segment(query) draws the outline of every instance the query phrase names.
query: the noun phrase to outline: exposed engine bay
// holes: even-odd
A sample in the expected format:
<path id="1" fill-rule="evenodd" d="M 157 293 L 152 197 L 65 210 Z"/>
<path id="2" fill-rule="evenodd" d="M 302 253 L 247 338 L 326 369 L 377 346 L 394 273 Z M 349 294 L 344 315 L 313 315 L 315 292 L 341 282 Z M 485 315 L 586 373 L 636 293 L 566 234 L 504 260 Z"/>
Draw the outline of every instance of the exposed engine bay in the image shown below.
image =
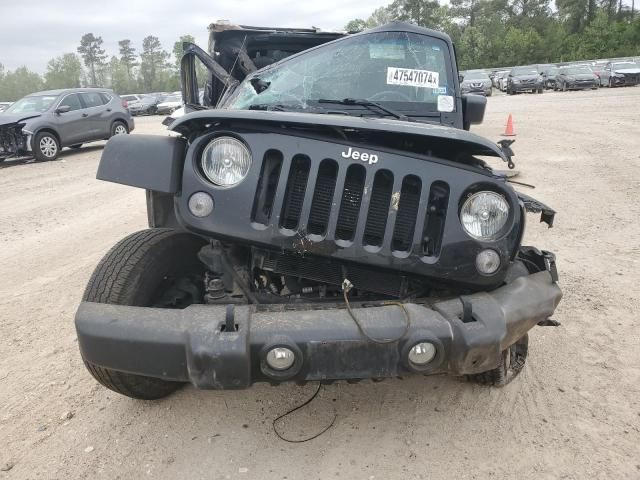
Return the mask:
<path id="1" fill-rule="evenodd" d="M 27 151 L 28 145 L 28 136 L 21 131 L 25 124 L 19 123 L 12 123 L 7 125 L 0 125 L 0 159 L 2 159 L 21 154 Z"/>
<path id="2" fill-rule="evenodd" d="M 275 304 L 306 305 L 311 303 L 330 304 L 342 304 L 347 284 L 350 300 L 366 304 L 394 300 L 428 303 L 472 292 L 468 289 L 448 287 L 418 276 L 376 269 L 353 263 L 346 263 L 315 256 L 301 256 L 291 253 L 275 252 L 254 247 L 224 244 L 215 240 L 203 246 L 198 255 L 201 269 L 181 278 L 166 278 L 171 285 L 155 303 L 156 307 L 171 308 L 183 308 L 192 304 L 240 304 L 271 305 Z M 536 248 L 522 247 L 505 280 L 506 284 L 515 278 L 544 270 L 550 266 L 539 259 L 544 258 Z"/>

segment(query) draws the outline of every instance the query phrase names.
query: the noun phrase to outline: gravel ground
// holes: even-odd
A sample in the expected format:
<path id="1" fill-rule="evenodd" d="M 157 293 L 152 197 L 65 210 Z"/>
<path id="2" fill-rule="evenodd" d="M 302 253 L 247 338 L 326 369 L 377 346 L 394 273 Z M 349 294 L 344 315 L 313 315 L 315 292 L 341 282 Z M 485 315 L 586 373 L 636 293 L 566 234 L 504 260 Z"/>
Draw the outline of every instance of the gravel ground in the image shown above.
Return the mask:
<path id="1" fill-rule="evenodd" d="M 565 296 L 555 317 L 563 326 L 532 330 L 529 361 L 521 377 L 503 390 L 487 389 L 451 377 L 412 377 L 379 383 L 339 384 L 325 387 L 315 402 L 280 425 L 289 436 L 310 434 L 323 428 L 337 412 L 335 427 L 314 441 L 296 445 L 281 442 L 273 433 L 270 421 L 311 394 L 315 386 L 257 386 L 247 391 L 209 392 L 187 388 L 162 401 L 143 403 L 114 394 L 95 383 L 81 364 L 72 319 L 87 280 L 102 255 L 120 238 L 147 225 L 143 191 L 94 180 L 102 145 L 65 152 L 60 161 L 49 163 L 4 162 L 0 173 L 0 479 L 125 478 L 290 479 L 539 478 L 640 478 L 640 338 L 637 309 L 640 298 L 640 205 L 640 88 L 490 98 L 484 125 L 473 130 L 496 140 L 511 112 L 518 136 L 515 146 L 518 180 L 537 185 L 532 194 L 557 209 L 556 226 L 549 230 L 530 215 L 526 242 L 556 252 Z M 139 118 L 136 133 L 163 133 L 159 117 Z"/>

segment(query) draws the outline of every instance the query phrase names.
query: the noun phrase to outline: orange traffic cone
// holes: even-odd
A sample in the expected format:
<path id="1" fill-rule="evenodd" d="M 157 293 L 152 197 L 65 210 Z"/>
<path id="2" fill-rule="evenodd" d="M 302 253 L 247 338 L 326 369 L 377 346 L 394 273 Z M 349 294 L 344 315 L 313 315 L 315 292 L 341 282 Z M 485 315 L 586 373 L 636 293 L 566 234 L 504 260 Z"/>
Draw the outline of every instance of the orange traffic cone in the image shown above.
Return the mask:
<path id="1" fill-rule="evenodd" d="M 505 132 L 501 135 L 504 136 L 516 136 L 514 129 L 513 123 L 512 114 L 509 114 L 507 122 Z"/>

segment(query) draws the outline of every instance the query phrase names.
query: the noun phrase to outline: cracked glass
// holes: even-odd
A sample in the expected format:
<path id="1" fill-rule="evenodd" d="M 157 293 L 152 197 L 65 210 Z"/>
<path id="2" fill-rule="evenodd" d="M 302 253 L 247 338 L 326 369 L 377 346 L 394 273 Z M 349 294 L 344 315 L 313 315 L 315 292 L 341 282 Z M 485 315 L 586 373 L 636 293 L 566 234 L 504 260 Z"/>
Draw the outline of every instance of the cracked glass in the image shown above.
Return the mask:
<path id="1" fill-rule="evenodd" d="M 273 107 L 297 110 L 335 108 L 321 105 L 318 100 L 361 99 L 391 105 L 398 111 L 404 106 L 413 111 L 438 112 L 438 97 L 444 95 L 455 96 L 450 53 L 447 45 L 443 40 L 425 35 L 406 32 L 381 32 L 358 35 L 324 45 L 295 56 L 251 75 L 232 93 L 225 103 L 226 108 L 237 109 L 246 109 L 258 106 L 265 108 Z"/>

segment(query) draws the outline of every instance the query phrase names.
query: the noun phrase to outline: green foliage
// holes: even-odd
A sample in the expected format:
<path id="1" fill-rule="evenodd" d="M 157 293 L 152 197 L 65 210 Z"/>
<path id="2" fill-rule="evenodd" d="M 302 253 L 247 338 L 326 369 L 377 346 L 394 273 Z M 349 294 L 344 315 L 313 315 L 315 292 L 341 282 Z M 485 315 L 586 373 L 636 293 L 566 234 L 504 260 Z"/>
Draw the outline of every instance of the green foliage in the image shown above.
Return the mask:
<path id="1" fill-rule="evenodd" d="M 107 57 L 105 50 L 102 47 L 103 41 L 101 37 L 96 37 L 91 33 L 87 33 L 81 37 L 80 46 L 76 49 L 83 59 L 84 63 L 89 69 L 91 75 L 90 80 L 92 85 L 98 86 L 98 78 L 97 74 L 103 65 Z"/>
<path id="2" fill-rule="evenodd" d="M 386 23 L 395 19 L 409 22 L 447 32 L 456 45 L 460 69 L 483 68 L 578 60 L 586 60 L 640 55 L 640 15 L 634 14 L 618 0 L 555 0 L 556 12 L 551 9 L 551 0 L 450 0 L 448 6 L 433 0 L 394 0 L 388 6 L 377 8 L 368 19 L 354 19 L 347 24 L 345 29 L 359 31 Z"/>
<path id="3" fill-rule="evenodd" d="M 168 65 L 169 54 L 163 49 L 158 37 L 150 35 L 143 39 L 143 48 L 141 56 L 140 72 L 142 79 L 142 87 L 148 91 L 154 91 L 162 84 L 165 79 L 165 71 Z"/>
<path id="4" fill-rule="evenodd" d="M 25 66 L 17 68 L 15 71 L 9 71 L 3 72 L 0 68 L 0 98 L 4 101 L 15 101 L 30 93 L 42 90 L 44 86 L 42 78 L 36 73 L 29 71 Z"/>
<path id="5" fill-rule="evenodd" d="M 68 53 L 50 60 L 47 65 L 47 70 L 44 76 L 45 85 L 47 89 L 54 89 L 80 87 L 81 85 L 82 67 L 81 63 L 76 54 L 72 53 Z"/>
<path id="6" fill-rule="evenodd" d="M 111 63 L 112 68 L 117 67 L 123 70 L 125 74 L 124 84 L 119 83 L 118 92 L 128 93 L 132 93 L 132 89 L 135 83 L 134 80 L 134 68 L 140 65 L 137 59 L 136 49 L 131 46 L 131 40 L 127 39 L 118 41 L 120 56 L 117 63 L 114 64 L 113 57 Z M 118 82 L 122 82 L 122 78 L 118 76 Z M 120 71 L 117 71 L 118 75 L 120 75 Z"/>

